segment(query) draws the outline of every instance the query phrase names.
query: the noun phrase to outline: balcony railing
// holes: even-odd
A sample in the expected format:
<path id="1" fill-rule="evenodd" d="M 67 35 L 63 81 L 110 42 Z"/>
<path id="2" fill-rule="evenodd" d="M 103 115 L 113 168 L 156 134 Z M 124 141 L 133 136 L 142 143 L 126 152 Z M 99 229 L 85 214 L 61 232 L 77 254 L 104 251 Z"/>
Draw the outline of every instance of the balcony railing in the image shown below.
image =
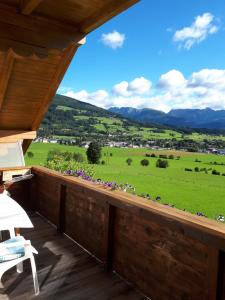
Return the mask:
<path id="1" fill-rule="evenodd" d="M 31 172 L 35 175 L 32 180 L 13 184 L 10 188 L 11 196 L 27 209 L 36 211 L 57 226 L 59 232 L 67 234 L 104 264 L 107 270 L 113 270 L 150 298 L 163 300 L 168 299 L 184 299 L 225 300 L 225 228 L 224 224 L 152 202 L 129 194 L 116 191 L 112 191 L 77 178 L 65 176 L 57 172 L 41 167 L 33 167 Z"/>

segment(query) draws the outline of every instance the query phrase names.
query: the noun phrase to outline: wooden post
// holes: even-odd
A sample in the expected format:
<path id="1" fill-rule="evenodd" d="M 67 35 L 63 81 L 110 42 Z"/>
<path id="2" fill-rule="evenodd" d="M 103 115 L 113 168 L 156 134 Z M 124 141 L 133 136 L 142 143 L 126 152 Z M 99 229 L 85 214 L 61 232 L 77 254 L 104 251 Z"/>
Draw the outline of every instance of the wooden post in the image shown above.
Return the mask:
<path id="1" fill-rule="evenodd" d="M 66 212 L 66 189 L 67 189 L 66 185 L 63 185 L 63 183 L 60 187 L 60 194 L 59 211 L 58 227 L 57 229 L 59 233 L 63 233 L 65 232 L 65 228 Z"/>
<path id="2" fill-rule="evenodd" d="M 208 299 L 211 300 L 217 300 L 217 294 L 218 276 L 218 270 L 219 264 L 218 266 L 219 260 L 219 253 L 218 249 L 209 246 L 209 250 L 208 271 L 208 282 L 209 292 Z"/>
<path id="3" fill-rule="evenodd" d="M 115 225 L 116 211 L 116 207 L 111 205 L 108 203 L 106 203 L 106 226 L 105 231 L 106 229 L 105 244 L 105 268 L 108 272 L 112 271 L 113 267 L 113 263 L 114 247 L 114 231 Z"/>
<path id="4" fill-rule="evenodd" d="M 224 300 L 225 298 L 225 252 L 221 251 L 220 250 L 218 263 L 219 267 L 218 273 L 217 288 L 217 300 Z"/>

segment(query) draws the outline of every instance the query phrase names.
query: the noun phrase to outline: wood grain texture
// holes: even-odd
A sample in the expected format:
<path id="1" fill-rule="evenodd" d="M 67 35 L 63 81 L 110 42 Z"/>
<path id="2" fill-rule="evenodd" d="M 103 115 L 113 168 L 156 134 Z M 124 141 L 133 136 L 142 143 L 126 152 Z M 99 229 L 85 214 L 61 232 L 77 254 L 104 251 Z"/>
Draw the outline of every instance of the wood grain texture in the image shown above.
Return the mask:
<path id="1" fill-rule="evenodd" d="M 2 69 L 0 77 L 0 111 L 2 107 L 5 97 L 5 95 L 7 88 L 10 76 L 12 71 L 15 58 L 14 51 L 13 53 L 12 49 L 9 49 L 4 60 Z"/>
<path id="2" fill-rule="evenodd" d="M 90 15 L 82 22 L 78 25 L 79 28 L 81 32 L 85 32 L 86 34 L 95 29 L 104 23 L 109 19 L 117 15 L 139 1 L 140 0 L 128 0 L 120 1 L 116 0 L 112 0 L 110 1 L 106 1 L 104 5 L 101 8 Z"/>
<path id="3" fill-rule="evenodd" d="M 21 3 L 20 10 L 22 14 L 27 15 L 31 14 L 38 6 L 43 0 L 22 0 Z"/>

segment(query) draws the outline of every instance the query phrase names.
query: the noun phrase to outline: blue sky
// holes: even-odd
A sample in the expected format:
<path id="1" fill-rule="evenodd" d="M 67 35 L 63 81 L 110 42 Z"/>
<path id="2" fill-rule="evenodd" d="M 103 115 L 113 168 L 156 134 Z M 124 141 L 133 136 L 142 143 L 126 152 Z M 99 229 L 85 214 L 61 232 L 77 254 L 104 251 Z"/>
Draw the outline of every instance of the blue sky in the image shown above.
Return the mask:
<path id="1" fill-rule="evenodd" d="M 63 94 L 106 108 L 113 106 L 128 106 L 140 108 L 146 107 L 168 111 L 173 108 L 200 108 L 211 107 L 215 109 L 225 108 L 225 29 L 224 19 L 225 2 L 217 0 L 191 0 L 187 1 L 181 0 L 141 0 L 140 2 L 87 36 L 87 43 L 80 47 L 59 88 L 59 93 Z"/>

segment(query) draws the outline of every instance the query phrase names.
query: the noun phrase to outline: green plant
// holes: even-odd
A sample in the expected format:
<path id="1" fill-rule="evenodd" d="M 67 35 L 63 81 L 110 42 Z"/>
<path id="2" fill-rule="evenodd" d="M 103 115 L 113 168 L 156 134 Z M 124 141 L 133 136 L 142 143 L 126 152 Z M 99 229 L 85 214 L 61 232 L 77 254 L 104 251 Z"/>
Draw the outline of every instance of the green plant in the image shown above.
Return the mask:
<path id="1" fill-rule="evenodd" d="M 142 166 L 148 166 L 149 164 L 149 160 L 146 159 L 142 159 L 144 160 L 140 160 L 142 161 L 140 162 Z"/>
<path id="2" fill-rule="evenodd" d="M 58 157 L 54 157 L 52 160 L 48 160 L 45 164 L 45 167 L 52 169 L 59 172 L 64 173 L 69 170 L 77 171 L 79 170 L 83 170 L 89 176 L 94 176 L 94 171 L 93 167 L 85 163 L 83 163 L 77 162 L 73 160 L 67 161 L 69 160 L 64 160 L 64 157 L 60 156 L 56 156 Z"/>
<path id="3" fill-rule="evenodd" d="M 212 175 L 220 175 L 220 172 L 214 169 L 213 171 L 212 169 Z"/>
<path id="4" fill-rule="evenodd" d="M 34 156 L 33 152 L 29 151 L 28 153 L 27 151 L 27 155 L 29 158 L 33 158 Z"/>
<path id="5" fill-rule="evenodd" d="M 159 159 L 158 159 L 156 163 L 156 167 L 159 168 L 166 168 L 170 165 L 169 164 L 167 160 Z"/>
<path id="6" fill-rule="evenodd" d="M 126 161 L 126 162 L 128 165 L 129 167 L 131 165 L 132 161 L 131 157 L 130 159 L 129 157 Z"/>
<path id="7" fill-rule="evenodd" d="M 98 164 L 100 160 L 101 156 L 101 145 L 97 142 L 91 142 L 88 148 L 86 153 L 87 155 L 88 162 L 92 164 Z"/>

